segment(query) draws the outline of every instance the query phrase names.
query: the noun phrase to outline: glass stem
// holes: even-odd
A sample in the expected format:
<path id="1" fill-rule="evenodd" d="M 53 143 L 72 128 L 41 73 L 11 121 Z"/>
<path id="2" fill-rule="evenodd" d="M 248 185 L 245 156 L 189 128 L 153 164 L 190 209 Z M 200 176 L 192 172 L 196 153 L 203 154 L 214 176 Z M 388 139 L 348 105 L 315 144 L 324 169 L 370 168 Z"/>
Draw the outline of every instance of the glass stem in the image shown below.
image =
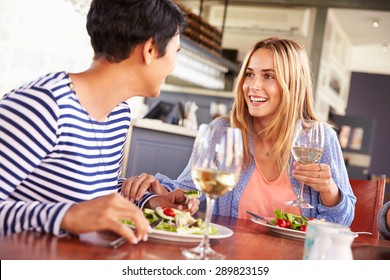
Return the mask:
<path id="1" fill-rule="evenodd" d="M 203 243 L 204 247 L 203 247 L 205 251 L 208 251 L 210 247 L 209 241 L 209 237 L 211 218 L 214 206 L 215 199 L 211 198 L 208 196 L 206 196 L 206 204 L 205 223 L 205 227 L 204 232 Z"/>
<path id="2" fill-rule="evenodd" d="M 302 182 L 300 182 L 300 189 L 299 194 L 297 200 L 299 201 L 303 201 L 303 193 L 304 183 Z"/>

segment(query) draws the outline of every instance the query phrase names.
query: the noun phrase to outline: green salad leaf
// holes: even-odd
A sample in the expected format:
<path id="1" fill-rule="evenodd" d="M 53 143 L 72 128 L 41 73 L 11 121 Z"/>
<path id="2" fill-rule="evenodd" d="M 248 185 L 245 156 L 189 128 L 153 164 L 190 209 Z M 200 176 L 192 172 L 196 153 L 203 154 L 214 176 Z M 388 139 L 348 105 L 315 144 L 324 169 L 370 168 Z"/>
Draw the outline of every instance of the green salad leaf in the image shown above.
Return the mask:
<path id="1" fill-rule="evenodd" d="M 305 230 L 307 224 L 308 218 L 304 216 L 294 214 L 286 212 L 283 212 L 281 208 L 279 209 L 274 210 L 275 218 L 270 221 L 271 224 L 276 225 L 282 227 L 294 229 L 299 230 Z"/>
<path id="2" fill-rule="evenodd" d="M 187 234 L 204 234 L 205 222 L 200 218 L 194 219 L 188 212 L 184 212 L 177 209 L 167 208 L 159 208 L 159 207 L 154 210 L 146 208 L 143 210 L 145 218 L 149 221 L 150 224 L 158 220 L 162 219 L 162 222 L 157 225 L 154 229 L 163 231 L 172 232 L 182 233 Z M 211 225 L 209 233 L 210 235 L 217 234 L 218 230 L 215 226 Z M 119 222 L 134 227 L 134 222 L 127 220 L 123 219 Z M 171 214 L 174 213 L 173 219 L 169 218 L 166 214 Z"/>

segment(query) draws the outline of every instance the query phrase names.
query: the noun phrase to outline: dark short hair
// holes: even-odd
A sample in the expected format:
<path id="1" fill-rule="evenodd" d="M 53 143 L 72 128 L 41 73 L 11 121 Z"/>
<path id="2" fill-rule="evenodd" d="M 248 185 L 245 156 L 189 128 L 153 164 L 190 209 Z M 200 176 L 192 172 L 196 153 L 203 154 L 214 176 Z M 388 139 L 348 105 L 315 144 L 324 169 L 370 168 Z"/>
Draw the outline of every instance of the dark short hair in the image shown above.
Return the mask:
<path id="1" fill-rule="evenodd" d="M 152 38 L 160 56 L 164 56 L 166 51 L 167 44 L 177 33 L 182 31 L 186 26 L 186 22 L 183 13 L 173 0 L 93 0 L 87 16 L 87 22 L 86 27 L 91 40 L 91 44 L 94 50 L 95 58 L 104 58 L 111 62 L 119 62 L 128 58 L 128 57 L 136 46 Z"/>

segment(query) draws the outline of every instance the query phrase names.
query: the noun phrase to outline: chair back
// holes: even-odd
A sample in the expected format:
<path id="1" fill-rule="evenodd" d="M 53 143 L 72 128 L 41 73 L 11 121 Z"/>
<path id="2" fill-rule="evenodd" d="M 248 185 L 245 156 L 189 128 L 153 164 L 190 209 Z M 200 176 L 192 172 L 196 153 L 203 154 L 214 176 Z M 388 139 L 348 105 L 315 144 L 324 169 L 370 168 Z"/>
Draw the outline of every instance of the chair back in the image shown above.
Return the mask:
<path id="1" fill-rule="evenodd" d="M 370 180 L 366 180 L 350 179 L 350 182 L 353 192 L 357 199 L 355 206 L 355 216 L 353 221 L 351 225 L 351 230 L 356 232 L 361 231 L 371 232 L 374 239 L 379 239 L 379 233 L 377 225 L 377 217 L 379 210 L 383 204 L 384 200 L 384 196 L 386 181 L 386 176 L 381 176 L 377 178 Z"/>

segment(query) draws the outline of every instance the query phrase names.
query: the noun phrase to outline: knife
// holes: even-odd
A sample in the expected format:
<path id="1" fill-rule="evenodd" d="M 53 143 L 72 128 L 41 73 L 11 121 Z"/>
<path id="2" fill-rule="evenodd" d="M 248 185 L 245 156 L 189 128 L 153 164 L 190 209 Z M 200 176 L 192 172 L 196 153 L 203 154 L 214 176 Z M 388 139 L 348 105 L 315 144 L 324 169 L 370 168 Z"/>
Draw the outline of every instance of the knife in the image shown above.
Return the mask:
<path id="1" fill-rule="evenodd" d="M 249 211 L 247 211 L 248 214 L 256 218 L 257 219 L 264 221 L 268 223 L 269 221 L 269 219 L 267 219 L 261 216 L 256 214 Z"/>

